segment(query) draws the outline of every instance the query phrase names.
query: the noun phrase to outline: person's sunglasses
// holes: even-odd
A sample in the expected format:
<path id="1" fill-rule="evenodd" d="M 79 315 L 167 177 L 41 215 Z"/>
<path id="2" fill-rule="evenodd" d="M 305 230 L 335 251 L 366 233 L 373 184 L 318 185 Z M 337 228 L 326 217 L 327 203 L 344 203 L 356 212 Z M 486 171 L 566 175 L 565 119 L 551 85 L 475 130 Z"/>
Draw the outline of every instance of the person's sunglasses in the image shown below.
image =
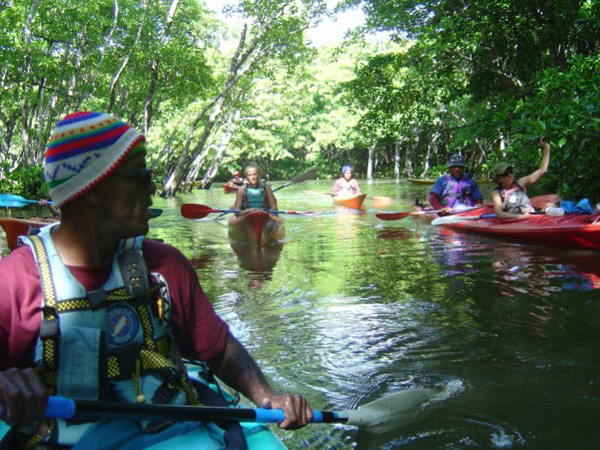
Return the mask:
<path id="1" fill-rule="evenodd" d="M 154 169 L 152 168 L 145 167 L 140 169 L 132 171 L 126 172 L 114 172 L 110 175 L 115 176 L 119 176 L 131 179 L 133 179 L 141 184 L 150 184 L 153 180 Z"/>
<path id="2" fill-rule="evenodd" d="M 501 177 L 506 177 L 513 174 L 513 170 L 510 168 L 508 169 L 507 169 L 504 173 L 499 176 Z"/>

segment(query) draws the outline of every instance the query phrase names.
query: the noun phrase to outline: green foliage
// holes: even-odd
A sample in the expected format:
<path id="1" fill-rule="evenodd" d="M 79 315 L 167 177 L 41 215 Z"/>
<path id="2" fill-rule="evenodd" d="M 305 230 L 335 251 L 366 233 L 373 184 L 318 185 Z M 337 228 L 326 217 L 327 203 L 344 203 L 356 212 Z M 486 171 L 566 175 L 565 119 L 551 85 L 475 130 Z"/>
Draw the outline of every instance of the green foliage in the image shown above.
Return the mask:
<path id="1" fill-rule="evenodd" d="M 44 181 L 44 172 L 42 167 L 38 165 L 23 165 L 10 173 L 10 177 L 0 179 L 0 192 L 20 195 L 26 198 L 33 199 L 48 199 L 49 195 L 47 187 Z M 4 164 L 1 168 L 4 173 L 8 172 L 8 165 Z"/>

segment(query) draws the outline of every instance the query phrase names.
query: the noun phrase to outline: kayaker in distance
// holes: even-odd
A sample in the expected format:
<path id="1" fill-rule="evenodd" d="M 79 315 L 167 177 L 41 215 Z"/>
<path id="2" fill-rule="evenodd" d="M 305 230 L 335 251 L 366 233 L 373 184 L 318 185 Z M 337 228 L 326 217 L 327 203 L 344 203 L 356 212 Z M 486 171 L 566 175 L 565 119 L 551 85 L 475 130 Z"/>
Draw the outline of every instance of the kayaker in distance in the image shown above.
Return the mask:
<path id="1" fill-rule="evenodd" d="M 458 154 L 450 156 L 448 163 L 449 174 L 444 175 L 437 179 L 429 195 L 429 202 L 434 209 L 443 211 L 441 215 L 450 213 L 454 210 L 458 210 L 474 206 L 481 206 L 483 199 L 477 184 L 469 175 L 465 173 L 466 166 L 463 157 Z"/>
<path id="2" fill-rule="evenodd" d="M 332 195 L 339 196 L 348 197 L 361 194 L 359 186 L 357 182 L 353 177 L 354 173 L 353 167 L 349 165 L 344 165 L 341 170 L 342 177 L 337 180 L 334 184 L 331 191 Z"/>
<path id="3" fill-rule="evenodd" d="M 244 184 L 244 180 L 241 176 L 241 171 L 237 170 L 233 175 L 232 179 L 229 180 L 228 183 L 231 186 L 241 186 Z"/>
<path id="4" fill-rule="evenodd" d="M 49 392 L 80 399 L 143 403 L 193 404 L 199 400 L 187 376 L 181 357 L 205 361 L 218 377 L 259 405 L 284 409 L 286 419 L 279 426 L 290 429 L 305 426 L 313 416 L 309 403 L 299 395 L 279 394 L 270 386 L 256 363 L 214 310 L 199 282 L 196 271 L 188 259 L 174 247 L 143 238 L 149 229 L 151 198 L 156 190 L 151 171 L 146 165 L 145 137 L 121 120 L 108 114 L 86 111 L 69 115 L 58 123 L 49 141 L 45 162 L 46 179 L 54 205 L 61 210 L 61 222 L 44 227 L 37 236 L 23 237 L 23 245 L 0 260 L 0 356 L 0 402 L 6 406 L 4 420 L 17 428 L 23 440 L 42 445 L 96 447 L 107 440 L 119 438 L 118 426 L 126 427 L 127 443 L 134 449 L 137 439 L 146 439 L 145 423 L 136 421 L 72 422 L 42 420 Z M 190 447 L 206 446 L 207 439 L 214 441 L 215 447 L 224 448 L 223 434 L 214 423 L 192 425 L 186 422 L 154 426 L 152 437 L 154 444 L 163 442 L 166 449 L 174 431 L 190 438 Z"/>
<path id="5" fill-rule="evenodd" d="M 234 205 L 232 209 L 242 210 L 242 212 L 237 214 L 242 214 L 259 209 L 272 210 L 277 210 L 277 201 L 274 195 L 270 184 L 261 179 L 262 174 L 258 166 L 254 164 L 250 164 L 244 170 L 245 178 L 243 186 L 237 191 Z"/>
<path id="6" fill-rule="evenodd" d="M 547 141 L 542 136 L 540 143 L 543 149 L 543 154 L 541 163 L 539 169 L 528 175 L 515 180 L 513 166 L 505 162 L 497 163 L 492 170 L 492 176 L 493 180 L 497 185 L 493 190 L 491 195 L 495 212 L 499 218 L 511 219 L 529 217 L 535 210 L 531 204 L 530 200 L 526 193 L 527 188 L 539 181 L 548 171 L 550 156 L 550 147 Z M 561 215 L 565 212 L 560 208 L 555 208 L 553 204 L 549 204 L 542 209 L 550 215 Z"/>

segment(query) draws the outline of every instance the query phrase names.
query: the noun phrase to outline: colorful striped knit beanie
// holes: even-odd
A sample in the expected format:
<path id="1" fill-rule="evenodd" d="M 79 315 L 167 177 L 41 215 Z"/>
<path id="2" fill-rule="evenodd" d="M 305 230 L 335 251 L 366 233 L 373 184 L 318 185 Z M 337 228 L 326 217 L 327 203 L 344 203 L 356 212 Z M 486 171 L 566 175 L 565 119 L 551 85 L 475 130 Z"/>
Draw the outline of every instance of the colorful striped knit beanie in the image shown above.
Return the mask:
<path id="1" fill-rule="evenodd" d="M 48 143 L 45 164 L 45 181 L 49 188 L 51 197 L 55 206 L 60 206 L 89 191 L 104 179 L 132 152 L 145 151 L 145 137 L 121 120 L 105 113 L 86 111 L 70 114 L 59 122 L 53 131 Z"/>

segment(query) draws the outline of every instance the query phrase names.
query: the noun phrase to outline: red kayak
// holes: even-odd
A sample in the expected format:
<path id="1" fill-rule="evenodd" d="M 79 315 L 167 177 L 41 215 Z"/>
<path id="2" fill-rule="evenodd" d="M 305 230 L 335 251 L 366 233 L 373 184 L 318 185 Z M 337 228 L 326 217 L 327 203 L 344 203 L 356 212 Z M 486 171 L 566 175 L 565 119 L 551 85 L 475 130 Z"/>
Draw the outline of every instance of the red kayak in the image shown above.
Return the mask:
<path id="1" fill-rule="evenodd" d="M 56 219 L 50 219 L 35 217 L 26 219 L 7 217 L 2 217 L 0 220 L 0 225 L 3 229 L 6 235 L 6 238 L 9 249 L 11 250 L 17 247 L 17 240 L 18 236 L 26 235 L 30 234 L 30 229 L 38 229 L 56 221 Z"/>
<path id="2" fill-rule="evenodd" d="M 461 231 L 531 244 L 542 244 L 600 251 L 600 213 L 592 214 L 566 214 L 560 217 L 554 217 L 542 214 L 523 219 L 498 219 L 497 217 L 484 219 L 468 220 L 451 223 L 439 224 L 456 231 Z M 478 217 L 485 214 L 494 214 L 494 207 L 487 207 L 453 215 L 453 217 Z"/>
<path id="3" fill-rule="evenodd" d="M 229 236 L 233 241 L 249 243 L 255 245 L 264 246 L 272 244 L 285 237 L 284 221 L 281 217 L 274 215 L 262 210 L 258 210 L 237 216 L 232 217 L 229 222 Z"/>
<path id="4" fill-rule="evenodd" d="M 366 197 L 366 194 L 357 194 L 359 195 L 345 196 L 337 196 L 333 197 L 334 204 L 336 205 L 354 209 L 360 209 Z"/>
<path id="5" fill-rule="evenodd" d="M 224 184 L 222 185 L 225 193 L 234 193 L 238 191 L 241 186 L 233 184 Z"/>

